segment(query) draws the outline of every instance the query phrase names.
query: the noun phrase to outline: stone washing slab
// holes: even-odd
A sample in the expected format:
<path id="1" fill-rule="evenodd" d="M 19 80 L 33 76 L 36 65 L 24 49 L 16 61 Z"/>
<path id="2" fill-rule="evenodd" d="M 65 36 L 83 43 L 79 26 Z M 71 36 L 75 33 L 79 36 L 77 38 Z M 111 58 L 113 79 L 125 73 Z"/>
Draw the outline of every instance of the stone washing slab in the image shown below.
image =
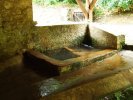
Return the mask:
<path id="1" fill-rule="evenodd" d="M 96 24 L 90 23 L 88 27 L 89 27 L 90 36 L 92 41 L 92 46 L 98 48 L 109 48 L 121 50 L 125 44 L 125 36 L 123 35 L 119 35 L 117 36 L 112 33 L 102 29 L 95 25 Z"/>
<path id="2" fill-rule="evenodd" d="M 48 100 L 53 100 L 53 98 L 57 98 L 54 100 L 58 100 L 60 98 L 63 100 L 65 96 L 66 97 L 70 96 L 72 98 L 77 98 L 77 99 L 74 100 L 80 100 L 79 98 L 82 97 L 89 95 L 91 96 L 83 100 L 94 100 L 99 97 L 104 96 L 116 91 L 120 90 L 129 86 L 131 86 L 132 83 L 130 81 L 127 77 L 128 75 L 125 74 L 129 73 L 132 77 L 133 73 L 129 70 L 133 69 L 133 67 L 128 65 L 132 64 L 133 63 L 126 59 L 129 58 L 124 56 L 119 53 L 118 53 L 109 58 L 106 59 L 100 62 L 97 62 L 85 68 L 74 72 L 51 78 L 48 79 L 41 82 L 35 85 L 38 85 L 40 93 L 40 96 L 43 97 Z M 93 98 L 91 99 L 90 97 L 97 97 L 95 99 Z M 79 94 L 85 94 L 84 96 Z M 125 76 L 126 75 L 126 78 Z"/>
<path id="3" fill-rule="evenodd" d="M 61 60 L 53 58 L 37 51 L 33 50 L 29 50 L 24 53 L 24 57 L 27 59 L 29 59 L 31 60 L 27 62 L 30 62 L 37 63 L 42 65 L 42 67 L 47 69 L 48 68 L 52 70 L 55 70 L 56 74 L 59 75 L 69 72 L 80 69 L 86 66 L 96 62 L 99 61 L 104 60 L 106 58 L 110 57 L 118 52 L 117 50 L 106 49 L 100 50 L 89 50 L 81 52 L 82 51 L 77 52 L 75 49 L 69 48 L 67 46 L 67 50 L 71 50 L 72 53 L 76 55 L 78 55 L 78 56 L 74 58 L 70 58 L 65 60 Z M 38 67 L 37 65 L 36 67 Z"/>

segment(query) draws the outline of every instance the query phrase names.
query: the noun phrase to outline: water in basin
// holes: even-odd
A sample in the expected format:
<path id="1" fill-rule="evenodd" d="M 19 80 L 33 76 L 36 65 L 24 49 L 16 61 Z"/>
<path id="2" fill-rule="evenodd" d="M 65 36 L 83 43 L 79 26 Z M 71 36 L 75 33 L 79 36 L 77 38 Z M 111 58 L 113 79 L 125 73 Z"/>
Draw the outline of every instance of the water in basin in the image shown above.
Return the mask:
<path id="1" fill-rule="evenodd" d="M 73 53 L 65 48 L 60 48 L 62 49 L 49 50 L 42 53 L 52 58 L 59 60 L 66 60 L 67 59 L 79 57 L 80 56 Z"/>

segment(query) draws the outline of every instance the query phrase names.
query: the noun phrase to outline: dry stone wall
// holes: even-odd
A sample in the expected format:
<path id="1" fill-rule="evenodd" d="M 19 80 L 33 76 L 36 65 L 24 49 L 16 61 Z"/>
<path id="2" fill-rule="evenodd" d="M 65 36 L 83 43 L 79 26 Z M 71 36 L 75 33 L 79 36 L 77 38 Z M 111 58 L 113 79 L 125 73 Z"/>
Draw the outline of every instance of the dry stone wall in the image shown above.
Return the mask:
<path id="1" fill-rule="evenodd" d="M 32 1 L 30 0 L 0 0 L 0 58 L 3 59 L 10 56 L 15 55 L 15 54 L 20 52 L 22 48 L 26 47 L 27 46 L 28 38 L 31 38 L 30 33 L 32 33 L 33 22 L 32 19 Z"/>
<path id="2" fill-rule="evenodd" d="M 117 48 L 117 40 L 116 36 L 112 35 L 107 32 L 94 28 L 91 27 L 87 28 L 87 24 L 80 24 L 66 25 L 46 26 L 35 26 L 35 23 L 33 22 L 32 15 L 32 0 L 0 0 L 0 60 L 8 58 L 13 56 L 16 54 L 21 53 L 25 49 L 37 49 L 42 51 L 66 47 L 67 46 L 73 46 L 78 45 L 82 43 L 84 39 L 89 44 L 90 37 L 88 36 L 91 36 L 92 40 L 92 44 L 94 47 L 111 48 Z"/>
<path id="3" fill-rule="evenodd" d="M 75 24 L 73 25 L 63 25 L 51 26 L 47 26 L 37 27 L 36 33 L 38 33 L 38 40 L 40 40 L 36 42 L 37 45 L 34 44 L 35 47 L 32 48 L 34 48 L 42 50 L 50 50 L 54 49 L 61 48 L 69 46 L 76 46 L 81 44 L 84 40 L 85 34 L 87 31 L 86 32 L 87 24 Z M 88 38 L 89 40 L 89 37 Z"/>
<path id="4" fill-rule="evenodd" d="M 50 26 L 36 27 L 34 23 L 32 17 L 32 0 L 0 0 L 0 61 L 3 61 L 1 60 L 6 59 L 15 55 L 19 53 L 23 53 L 21 52 L 26 49 L 31 49 L 36 48 L 34 49 L 44 50 L 60 48 L 65 46 L 76 45 L 80 44 L 83 41 L 84 35 L 86 31 L 86 26 L 88 25 L 82 24 L 83 25 L 78 24 L 74 25 L 66 25 Z"/>
<path id="5" fill-rule="evenodd" d="M 90 32 L 90 33 L 92 41 L 92 45 L 97 48 L 100 48 L 105 49 L 107 48 L 110 49 L 108 48 L 113 49 L 117 49 L 117 36 L 114 35 L 108 32 L 98 28 L 92 25 L 89 26 Z"/>

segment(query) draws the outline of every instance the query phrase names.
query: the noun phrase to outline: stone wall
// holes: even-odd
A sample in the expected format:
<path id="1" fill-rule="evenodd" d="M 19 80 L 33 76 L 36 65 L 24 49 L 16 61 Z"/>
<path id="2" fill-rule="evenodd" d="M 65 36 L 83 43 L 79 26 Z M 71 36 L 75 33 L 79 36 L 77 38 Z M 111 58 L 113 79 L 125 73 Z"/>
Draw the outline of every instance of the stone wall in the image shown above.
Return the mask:
<path id="1" fill-rule="evenodd" d="M 90 44 L 90 34 L 92 38 L 92 44 L 94 47 L 111 48 L 115 48 L 116 50 L 117 44 L 117 40 L 116 36 L 113 35 L 106 32 L 93 27 L 91 27 L 87 28 L 87 24 L 78 24 L 49 26 L 35 26 L 35 23 L 33 22 L 32 15 L 32 0 L 0 0 L 0 48 L 0 60 L 8 58 L 20 53 L 25 49 L 32 49 L 34 48 L 40 50 L 47 50 L 61 48 L 67 46 L 73 46 L 81 44 L 83 42 L 89 44 Z"/>
<path id="2" fill-rule="evenodd" d="M 86 30 L 86 26 L 88 26 L 84 24 L 68 25 L 46 26 L 38 27 L 40 26 L 35 26 L 35 23 L 33 22 L 32 13 L 32 0 L 0 0 L 0 44 L 0 61 L 4 60 L 13 56 L 17 54 L 21 54 L 25 49 L 31 49 L 36 48 L 34 49 L 44 50 L 60 48 L 65 46 L 76 45 L 80 44 L 81 42 L 82 41 L 83 41 Z"/>
<path id="3" fill-rule="evenodd" d="M 117 36 L 114 35 L 108 32 L 98 28 L 97 27 L 90 24 L 89 29 L 92 42 L 92 45 L 97 48 L 107 48 L 110 49 L 108 48 L 113 49 L 117 49 Z"/>
<path id="4" fill-rule="evenodd" d="M 85 34 L 87 31 L 86 32 L 87 24 L 74 24 L 72 25 L 63 25 L 49 26 L 35 27 L 37 28 L 36 33 L 39 35 L 35 38 L 38 38 L 36 42 L 35 43 L 37 44 L 30 44 L 34 46 L 36 47 L 33 47 L 33 48 L 45 50 L 49 50 L 54 49 L 61 48 L 69 46 L 73 46 L 80 45 L 84 40 Z M 89 41 L 89 36 L 88 39 Z"/>
<path id="5" fill-rule="evenodd" d="M 0 44 L 0 61 L 1 61 L 8 58 L 20 53 L 22 53 L 23 50 L 28 49 L 37 48 L 35 49 L 44 50 L 60 48 L 66 46 L 72 45 L 76 45 L 80 44 L 84 37 L 84 33 L 86 32 L 86 26 L 88 25 L 81 24 L 83 25 L 76 24 L 78 25 L 66 25 L 50 26 L 36 27 L 32 17 L 32 0 L 0 0 Z"/>
<path id="6" fill-rule="evenodd" d="M 31 37 L 30 33 L 32 33 L 33 22 L 32 19 L 32 0 L 0 0 L 0 59 L 3 59 L 14 55 L 22 50 L 22 48 L 27 47 L 27 43 Z"/>
<path id="7" fill-rule="evenodd" d="M 114 35 L 108 32 L 98 28 L 97 27 L 90 24 L 89 25 L 85 24 L 71 24 L 69 25 L 65 25 L 47 26 L 41 26 L 36 27 L 35 31 L 36 35 L 36 37 L 34 37 L 35 42 L 30 43 L 29 46 L 30 48 L 34 48 L 40 51 L 50 50 L 55 49 L 61 48 L 69 46 L 75 46 L 79 45 L 83 43 L 84 44 L 91 45 L 96 48 L 106 49 L 119 49 L 118 45 L 121 45 L 119 40 L 118 40 L 117 36 Z"/>

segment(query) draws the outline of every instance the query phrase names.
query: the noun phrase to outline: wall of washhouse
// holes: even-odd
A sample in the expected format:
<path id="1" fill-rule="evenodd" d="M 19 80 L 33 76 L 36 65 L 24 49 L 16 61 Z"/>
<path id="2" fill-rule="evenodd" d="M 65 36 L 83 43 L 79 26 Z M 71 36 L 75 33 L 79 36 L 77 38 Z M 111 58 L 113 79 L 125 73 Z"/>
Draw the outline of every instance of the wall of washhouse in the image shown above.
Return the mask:
<path id="1" fill-rule="evenodd" d="M 75 24 L 63 25 L 39 26 L 35 26 L 35 22 L 33 22 L 32 9 L 32 1 L 30 0 L 0 0 L 0 49 L 0 62 L 7 59 L 19 54 L 22 54 L 25 50 L 30 49 L 35 49 L 43 51 L 44 50 L 48 50 L 66 47 L 67 46 L 75 46 L 79 45 L 83 43 L 90 45 L 92 44 L 94 47 L 109 48 L 117 49 L 117 37 L 108 33 L 108 32 L 103 31 L 94 27 L 90 27 L 89 25 L 85 24 Z"/>

